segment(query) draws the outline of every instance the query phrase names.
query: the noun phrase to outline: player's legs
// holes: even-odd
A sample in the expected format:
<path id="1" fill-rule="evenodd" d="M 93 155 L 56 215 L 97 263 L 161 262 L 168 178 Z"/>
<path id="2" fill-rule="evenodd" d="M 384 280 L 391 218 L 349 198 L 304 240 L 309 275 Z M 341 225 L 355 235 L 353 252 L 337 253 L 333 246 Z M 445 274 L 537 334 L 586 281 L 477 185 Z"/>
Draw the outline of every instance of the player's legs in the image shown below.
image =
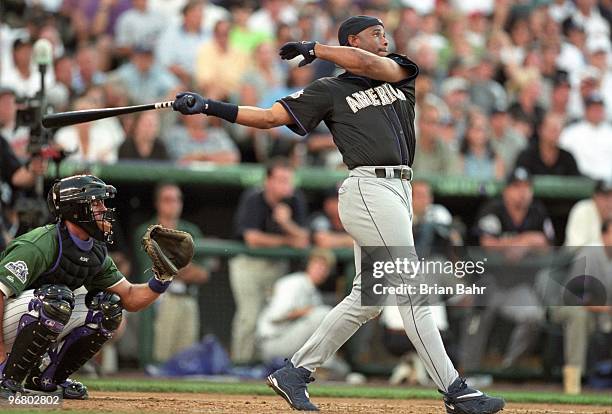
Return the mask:
<path id="1" fill-rule="evenodd" d="M 265 304 L 266 292 L 270 290 L 276 280 L 287 272 L 287 263 L 241 255 L 229 260 L 230 283 L 236 306 L 232 327 L 232 361 L 236 363 L 252 363 L 256 355 L 256 330 L 257 318 Z"/>
<path id="2" fill-rule="evenodd" d="M 158 301 L 159 305 L 157 309 L 157 314 L 154 325 L 154 356 L 156 360 L 162 362 L 167 360 L 177 353 L 189 347 L 198 341 L 199 327 L 199 312 L 197 300 L 189 295 L 183 295 L 171 294 L 165 293 Z"/>
<path id="3" fill-rule="evenodd" d="M 65 398 L 82 399 L 87 397 L 87 390 L 85 386 L 68 378 L 71 374 L 75 372 L 97 353 L 106 341 L 112 337 L 114 331 L 118 328 L 122 318 L 122 309 L 119 296 L 115 294 L 104 292 L 100 292 L 94 295 L 79 294 L 75 298 L 75 307 L 73 315 L 60 336 L 57 345 L 50 349 L 47 356 L 35 367 L 31 371 L 25 383 L 26 388 L 39 391 L 53 392 L 61 386 Z"/>
<path id="4" fill-rule="evenodd" d="M 5 306 L 4 325 L 4 334 L 5 344 L 9 353 L 2 369 L 2 395 L 7 396 L 22 389 L 22 383 L 29 373 L 58 338 L 70 320 L 74 304 L 74 296 L 71 290 L 63 285 L 48 285 L 37 289 L 24 292 L 17 298 L 8 300 Z"/>

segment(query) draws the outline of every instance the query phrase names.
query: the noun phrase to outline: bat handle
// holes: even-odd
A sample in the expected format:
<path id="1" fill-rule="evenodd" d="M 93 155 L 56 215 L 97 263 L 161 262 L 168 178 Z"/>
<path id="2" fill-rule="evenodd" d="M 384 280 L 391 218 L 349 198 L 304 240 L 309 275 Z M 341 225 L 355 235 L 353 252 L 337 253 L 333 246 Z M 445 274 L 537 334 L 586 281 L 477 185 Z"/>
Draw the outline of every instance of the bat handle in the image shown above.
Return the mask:
<path id="1" fill-rule="evenodd" d="M 163 102 L 158 102 L 153 105 L 155 105 L 155 109 L 171 108 L 173 104 L 174 101 L 167 101 Z"/>

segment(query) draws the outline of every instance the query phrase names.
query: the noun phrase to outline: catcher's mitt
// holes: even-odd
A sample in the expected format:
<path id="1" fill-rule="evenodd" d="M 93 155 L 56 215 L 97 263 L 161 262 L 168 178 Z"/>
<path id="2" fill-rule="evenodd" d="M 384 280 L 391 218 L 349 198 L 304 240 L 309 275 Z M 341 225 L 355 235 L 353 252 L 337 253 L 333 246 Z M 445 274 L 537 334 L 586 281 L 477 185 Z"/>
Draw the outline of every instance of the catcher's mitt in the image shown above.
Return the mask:
<path id="1" fill-rule="evenodd" d="M 152 269 L 156 278 L 163 282 L 169 281 L 176 276 L 179 270 L 189 264 L 194 254 L 194 242 L 192 236 L 188 233 L 183 231 L 170 229 L 164 227 L 158 224 L 149 226 L 141 241 L 143 248 L 152 260 Z"/>

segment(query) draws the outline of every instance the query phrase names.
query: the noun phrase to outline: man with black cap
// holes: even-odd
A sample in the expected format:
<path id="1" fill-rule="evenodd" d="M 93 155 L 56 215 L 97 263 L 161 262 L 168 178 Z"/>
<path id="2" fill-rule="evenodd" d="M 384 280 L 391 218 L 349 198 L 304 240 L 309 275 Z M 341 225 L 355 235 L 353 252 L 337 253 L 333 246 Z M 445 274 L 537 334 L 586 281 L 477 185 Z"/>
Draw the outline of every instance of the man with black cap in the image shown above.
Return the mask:
<path id="1" fill-rule="evenodd" d="M 268 377 L 268 384 L 295 409 L 309 411 L 319 410 L 309 399 L 306 385 L 312 381 L 311 373 L 339 349 L 357 330 L 360 326 L 380 313 L 383 306 L 361 306 L 361 246 L 402 246 L 398 250 L 403 257 L 416 260 L 412 231 L 411 191 L 412 165 L 415 153 L 414 115 L 415 111 L 415 80 L 419 72 L 417 65 L 405 56 L 389 52 L 383 23 L 378 17 L 356 16 L 343 21 L 338 30 L 339 46 L 330 46 L 311 41 L 289 42 L 280 48 L 280 57 L 287 60 L 303 55 L 300 67 L 320 58 L 346 69 L 340 76 L 318 79 L 297 93 L 280 99 L 269 109 L 239 106 L 204 98 L 191 92 L 178 94 L 173 107 L 184 114 L 203 113 L 251 127 L 268 128 L 286 125 L 299 135 L 306 135 L 322 121 L 327 125 L 350 173 L 339 190 L 339 210 L 343 226 L 355 241 L 355 261 L 357 273 L 351 293 L 325 317 L 317 330 L 285 366 Z M 401 310 L 404 327 L 434 382 L 443 394 L 447 413 L 493 413 L 503 409 L 503 399 L 490 397 L 468 386 L 459 375 L 448 357 L 431 313 L 423 297 L 409 296 Z"/>
<path id="2" fill-rule="evenodd" d="M 487 296 L 483 309 L 472 309 L 464 324 L 470 328 L 463 331 L 460 356 L 462 369 L 467 372 L 478 370 L 497 314 L 501 314 L 515 324 L 501 365 L 506 368 L 511 366 L 527 351 L 533 346 L 545 316 L 543 307 L 533 291 L 532 281 L 521 279 L 526 276 L 509 265 L 494 269 L 496 278 L 491 280 L 492 284 L 487 287 Z M 478 214 L 473 234 L 478 238 L 478 242 L 485 252 L 501 253 L 507 258 L 509 263 L 521 263 L 523 259 L 533 254 L 546 253 L 554 240 L 554 228 L 544 206 L 533 198 L 532 175 L 524 168 L 518 167 L 509 174 L 501 198 L 485 204 Z"/>

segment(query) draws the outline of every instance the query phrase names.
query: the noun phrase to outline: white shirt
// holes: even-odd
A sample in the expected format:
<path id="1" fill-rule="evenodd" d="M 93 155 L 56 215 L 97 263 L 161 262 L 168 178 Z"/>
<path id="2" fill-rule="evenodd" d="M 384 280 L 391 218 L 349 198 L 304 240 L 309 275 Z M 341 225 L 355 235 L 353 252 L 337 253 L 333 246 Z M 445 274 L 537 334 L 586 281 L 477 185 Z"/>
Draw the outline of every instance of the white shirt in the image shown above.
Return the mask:
<path id="1" fill-rule="evenodd" d="M 273 293 L 267 305 L 259 317 L 257 328 L 257 333 L 261 338 L 272 337 L 285 329 L 292 321 L 275 322 L 284 319 L 292 312 L 296 310 L 311 306 L 318 306 L 323 304 L 321 295 L 306 273 L 304 272 L 296 272 L 281 278 L 275 283 Z"/>
<path id="2" fill-rule="evenodd" d="M 173 65 L 178 65 L 189 73 L 193 75 L 197 53 L 201 45 L 210 37 L 209 33 L 202 30 L 198 33 L 186 32 L 182 24 L 178 24 L 171 26 L 165 30 L 159 39 L 155 53 L 157 61 L 163 66 L 167 68 Z M 177 47 L 180 43 L 181 47 Z"/>
<path id="3" fill-rule="evenodd" d="M 253 31 L 263 32 L 268 34 L 273 37 L 277 28 L 276 25 L 278 23 L 273 20 L 269 13 L 265 8 L 261 8 L 261 9 L 252 14 L 248 21 L 248 28 Z M 297 21 L 297 14 L 294 8 L 290 6 L 286 6 L 281 10 L 279 20 L 281 22 L 291 26 Z"/>
<path id="4" fill-rule="evenodd" d="M 65 150 L 75 152 L 67 157 L 70 160 L 92 162 L 113 163 L 117 161 L 119 147 L 123 142 L 125 138 L 124 132 L 118 120 L 114 118 L 110 118 L 92 122 L 90 126 L 89 137 L 89 147 L 86 155 L 84 154 L 80 145 L 77 127 L 73 126 L 65 127 L 58 130 L 55 137 L 55 142 Z"/>
<path id="5" fill-rule="evenodd" d="M 573 206 L 569 214 L 566 229 L 566 233 L 565 246 L 579 247 L 584 246 L 593 246 L 602 245 L 601 232 L 602 221 L 593 199 L 589 198 L 578 202 Z"/>
<path id="6" fill-rule="evenodd" d="M 571 125 L 563 130 L 559 141 L 560 147 L 570 152 L 575 158 L 581 173 L 590 177 L 590 178 L 607 180 L 612 179 L 612 128 L 608 123 L 603 122 L 598 125 L 594 125 L 588 122 L 584 121 Z"/>
<path id="7" fill-rule="evenodd" d="M 115 37 L 117 46 L 122 47 L 126 46 L 147 45 L 153 47 L 156 43 L 163 30 L 166 28 L 168 22 L 165 20 L 164 16 L 148 9 L 144 13 L 139 10 L 131 9 L 125 12 L 118 18 L 116 28 L 116 33 Z M 176 47 L 182 47 L 180 44 Z"/>

